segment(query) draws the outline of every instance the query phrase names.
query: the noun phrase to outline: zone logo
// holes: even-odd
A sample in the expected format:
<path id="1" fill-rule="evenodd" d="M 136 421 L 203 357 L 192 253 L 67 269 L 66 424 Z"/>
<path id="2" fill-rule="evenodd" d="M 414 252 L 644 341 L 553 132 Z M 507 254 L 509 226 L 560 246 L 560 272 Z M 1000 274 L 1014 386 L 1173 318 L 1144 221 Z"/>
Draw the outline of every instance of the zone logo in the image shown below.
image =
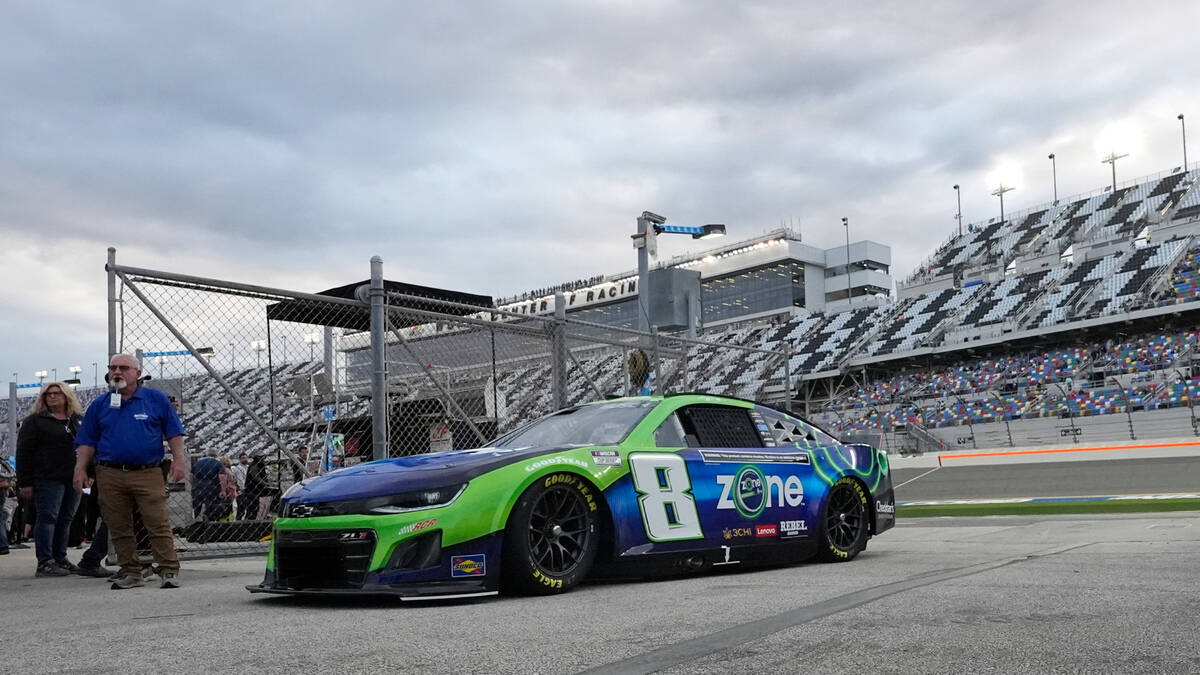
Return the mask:
<path id="1" fill-rule="evenodd" d="M 745 465 L 735 474 L 718 474 L 716 479 L 721 488 L 721 494 L 717 506 L 718 510 L 736 509 L 743 517 L 754 518 L 761 514 L 766 508 L 783 506 L 796 507 L 803 503 L 803 487 L 800 478 L 794 475 L 783 476 L 766 476 L 757 466 Z"/>

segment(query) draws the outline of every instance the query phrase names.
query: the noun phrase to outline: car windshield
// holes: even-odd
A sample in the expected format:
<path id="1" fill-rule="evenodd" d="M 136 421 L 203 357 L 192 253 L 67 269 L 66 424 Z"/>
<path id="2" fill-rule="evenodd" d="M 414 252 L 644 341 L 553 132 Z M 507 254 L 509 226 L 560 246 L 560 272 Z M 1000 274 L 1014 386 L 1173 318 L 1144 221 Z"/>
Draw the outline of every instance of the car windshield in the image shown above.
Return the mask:
<path id="1" fill-rule="evenodd" d="M 516 447 L 562 445 L 614 445 L 620 443 L 655 405 L 656 401 L 641 399 L 592 404 L 567 409 L 551 414 L 496 440 L 493 447 Z"/>

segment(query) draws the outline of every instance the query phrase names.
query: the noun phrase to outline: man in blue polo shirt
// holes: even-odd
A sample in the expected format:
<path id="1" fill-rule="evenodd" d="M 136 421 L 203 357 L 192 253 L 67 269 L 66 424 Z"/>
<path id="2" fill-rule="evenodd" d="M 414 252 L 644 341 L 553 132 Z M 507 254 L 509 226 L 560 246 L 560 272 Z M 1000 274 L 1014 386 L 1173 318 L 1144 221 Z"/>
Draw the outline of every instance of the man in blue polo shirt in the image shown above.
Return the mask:
<path id="1" fill-rule="evenodd" d="M 86 467 L 94 455 L 96 459 L 96 479 L 100 486 L 100 506 L 102 519 L 107 523 L 122 575 L 113 585 L 114 590 L 142 586 L 141 566 L 138 560 L 132 510 L 136 504 L 148 532 L 154 557 L 158 565 L 162 588 L 178 588 L 179 559 L 176 552 L 167 509 L 166 487 L 161 469 L 164 438 L 172 455 L 170 477 L 173 482 L 182 481 L 186 470 L 183 448 L 184 429 L 168 397 L 160 391 L 140 387 L 138 381 L 141 375 L 140 363 L 132 356 L 121 354 L 112 357 L 108 370 L 110 383 L 117 391 L 98 398 L 89 406 L 76 437 L 77 461 L 74 477 L 74 488 L 80 492 L 87 480 Z"/>

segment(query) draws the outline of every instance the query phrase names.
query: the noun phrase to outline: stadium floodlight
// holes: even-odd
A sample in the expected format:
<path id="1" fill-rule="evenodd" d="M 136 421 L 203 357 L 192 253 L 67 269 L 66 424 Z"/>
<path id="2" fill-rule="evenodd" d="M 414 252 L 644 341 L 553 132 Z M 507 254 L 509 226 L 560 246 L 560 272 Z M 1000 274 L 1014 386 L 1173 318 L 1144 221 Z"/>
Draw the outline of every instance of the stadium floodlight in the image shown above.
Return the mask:
<path id="1" fill-rule="evenodd" d="M 256 352 L 256 368 L 261 368 L 261 353 L 268 348 L 265 340 L 254 340 L 249 343 L 249 347 Z"/>
<path id="2" fill-rule="evenodd" d="M 1116 191 L 1116 180 L 1115 165 L 1117 160 L 1127 157 L 1128 153 L 1119 154 L 1114 151 L 1107 156 L 1101 159 L 1101 163 L 1107 163 L 1111 165 L 1112 173 L 1112 190 L 1114 194 Z"/>
<path id="3" fill-rule="evenodd" d="M 1182 143 L 1183 155 L 1183 169 L 1186 173 L 1188 166 L 1187 153 L 1185 115 L 1181 113 L 1177 115 L 1177 117 L 1181 124 Z"/>
<path id="4" fill-rule="evenodd" d="M 320 335 L 317 333 L 308 333 L 303 336 L 304 342 L 310 346 L 310 362 L 315 360 L 315 346 L 320 340 Z"/>
<path id="5" fill-rule="evenodd" d="M 640 331 L 648 332 L 652 323 L 649 317 L 649 257 L 657 257 L 657 234 L 684 234 L 691 235 L 693 239 L 706 239 L 726 235 L 726 228 L 724 224 L 709 224 L 697 226 L 666 225 L 667 217 L 648 211 L 644 211 L 637 219 L 637 230 L 632 236 L 634 248 L 638 250 L 638 278 L 637 287 L 638 299 L 637 326 Z"/>
<path id="6" fill-rule="evenodd" d="M 68 380 L 68 384 L 73 380 L 74 382 L 73 387 L 79 387 L 79 375 L 82 371 L 82 368 L 78 365 L 71 365 L 68 369 L 72 376 L 72 380 Z"/>
<path id="7" fill-rule="evenodd" d="M 1050 153 L 1047 158 L 1051 160 L 1052 166 L 1052 175 L 1053 197 L 1054 203 L 1058 203 L 1057 191 L 1056 168 L 1056 153 Z"/>
<path id="8" fill-rule="evenodd" d="M 957 213 L 956 218 L 958 225 L 958 235 L 961 239 L 962 233 L 962 222 L 961 199 L 961 192 L 959 183 L 952 186 L 956 193 L 957 203 Z"/>
<path id="9" fill-rule="evenodd" d="M 1004 208 L 1004 193 L 1017 189 L 1012 186 L 1005 186 L 1003 182 L 1001 182 L 996 190 L 991 193 L 994 196 L 998 196 L 1000 201 L 1000 224 L 1003 225 L 1005 219 Z"/>
<path id="10" fill-rule="evenodd" d="M 847 297 L 848 307 L 852 307 L 851 273 L 850 262 L 850 244 L 848 224 L 848 217 L 842 217 L 842 223 L 845 229 L 846 251 L 846 255 Z"/>
<path id="11" fill-rule="evenodd" d="M 39 370 L 34 373 L 34 376 L 39 379 L 39 384 L 44 381 L 47 376 L 49 375 L 48 371 L 44 370 Z"/>

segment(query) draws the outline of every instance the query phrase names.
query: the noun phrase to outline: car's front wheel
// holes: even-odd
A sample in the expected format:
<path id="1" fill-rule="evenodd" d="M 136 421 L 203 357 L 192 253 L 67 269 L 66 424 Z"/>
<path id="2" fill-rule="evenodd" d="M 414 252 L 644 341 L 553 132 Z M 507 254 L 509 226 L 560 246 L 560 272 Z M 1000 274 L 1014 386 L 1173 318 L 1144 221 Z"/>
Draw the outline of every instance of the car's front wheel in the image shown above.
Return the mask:
<path id="1" fill-rule="evenodd" d="M 514 506 L 506 525 L 504 545 L 504 575 L 507 585 L 515 590 L 539 594 L 561 593 L 577 585 L 591 569 L 598 549 L 599 500 L 594 488 L 580 477 L 569 473 L 555 473 L 541 478 L 523 493 Z"/>
<path id="2" fill-rule="evenodd" d="M 820 543 L 817 556 L 820 560 L 828 562 L 844 562 L 852 559 L 865 548 L 869 534 L 869 501 L 867 492 L 861 484 L 851 478 L 843 477 L 832 485 L 821 518 Z"/>

